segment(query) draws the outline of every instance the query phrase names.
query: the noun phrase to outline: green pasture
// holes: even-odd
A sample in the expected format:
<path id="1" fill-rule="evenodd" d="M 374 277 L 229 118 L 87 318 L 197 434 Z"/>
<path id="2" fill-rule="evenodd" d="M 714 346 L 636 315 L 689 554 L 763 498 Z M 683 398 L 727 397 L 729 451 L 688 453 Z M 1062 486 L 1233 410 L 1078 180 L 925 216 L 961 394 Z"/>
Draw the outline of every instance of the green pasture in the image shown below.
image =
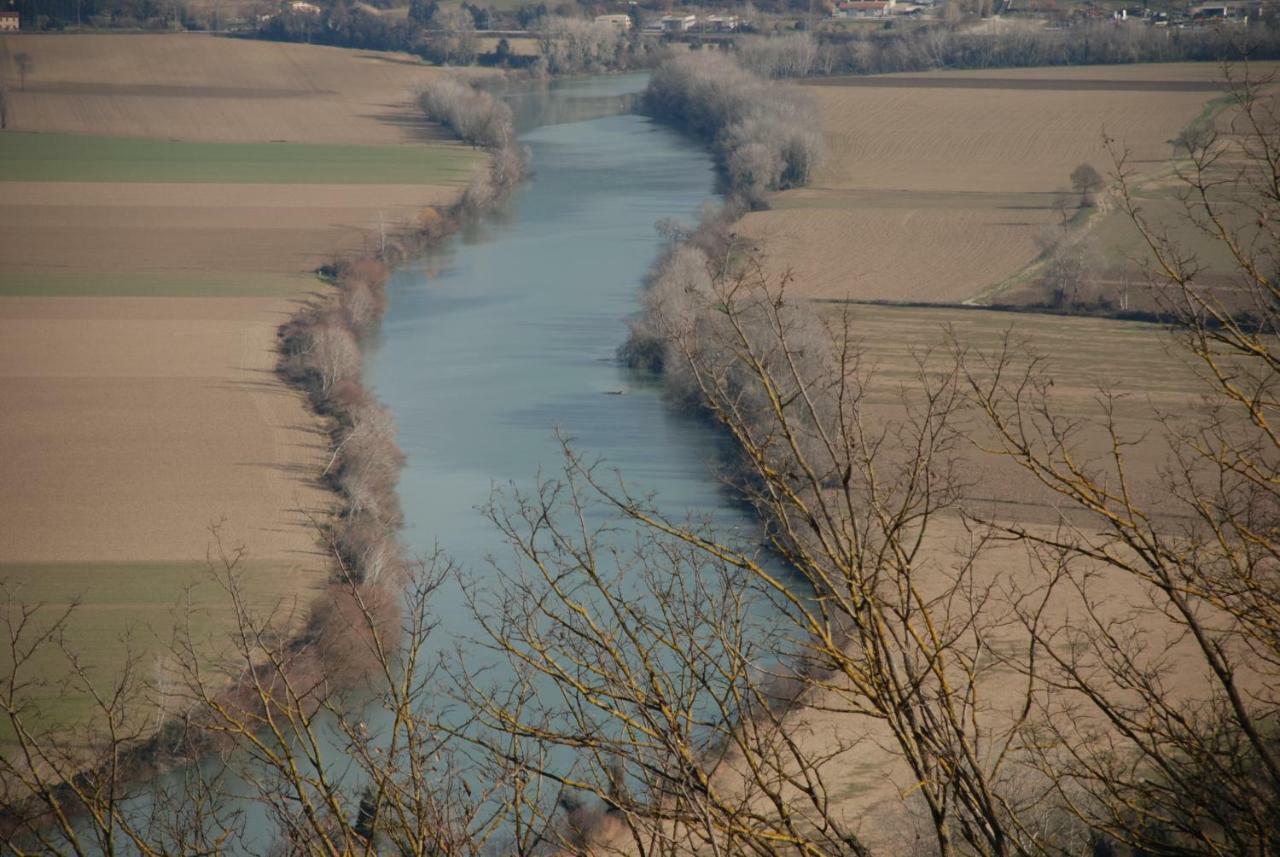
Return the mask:
<path id="1" fill-rule="evenodd" d="M 160 710 L 151 687 L 173 690 L 180 677 L 171 653 L 175 629 L 187 626 L 208 675 L 218 675 L 218 655 L 227 651 L 227 636 L 233 629 L 230 593 L 204 562 L 190 563 L 0 563 L 0 608 L 11 622 L 17 618 L 16 605 L 39 605 L 24 639 L 35 640 L 39 634 L 57 628 L 56 638 L 47 640 L 16 670 L 19 680 L 28 684 L 21 694 L 29 709 L 23 720 L 35 728 L 72 729 L 96 710 L 90 690 L 75 676 L 69 656 L 74 656 L 97 691 L 109 695 L 130 661 L 136 678 L 149 687 L 126 707 L 131 716 L 148 723 Z M 319 583 L 323 577 L 286 562 L 250 562 L 237 568 L 241 588 L 255 612 L 301 615 L 310 599 L 308 587 Z M 0 658 L 5 684 L 13 671 L 15 652 L 25 652 L 25 646 L 10 648 L 7 637 Z M 0 721 L 0 750 L 13 745 L 14 734 L 8 719 Z"/>
<path id="2" fill-rule="evenodd" d="M 27 181 L 219 183 L 402 184 L 444 184 L 464 182 L 483 154 L 462 146 L 450 144 L 346 145 L 295 143 L 215 143 L 66 134 L 9 133 L 0 134 L 0 181 Z"/>
<path id="3" fill-rule="evenodd" d="M 230 272 L 195 272 L 191 271 L 102 273 L 90 272 L 0 272 L 0 298 L 33 296 L 48 297 L 285 297 L 301 295 L 318 285 L 314 276 L 276 273 Z"/>

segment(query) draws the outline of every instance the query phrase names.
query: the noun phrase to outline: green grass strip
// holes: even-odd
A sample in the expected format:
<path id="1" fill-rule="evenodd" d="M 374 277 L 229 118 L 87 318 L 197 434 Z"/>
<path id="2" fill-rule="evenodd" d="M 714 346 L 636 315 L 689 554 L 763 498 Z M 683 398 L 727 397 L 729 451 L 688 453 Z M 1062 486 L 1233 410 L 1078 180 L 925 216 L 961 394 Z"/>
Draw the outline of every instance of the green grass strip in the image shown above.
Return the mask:
<path id="1" fill-rule="evenodd" d="M 169 647 L 175 628 L 187 628 L 199 655 L 213 659 L 227 652 L 226 635 L 234 630 L 230 596 L 213 577 L 206 562 L 81 562 L 77 563 L 0 563 L 0 582 L 19 603 L 38 608 L 27 631 L 34 636 L 48 629 L 74 604 L 74 608 L 63 629 L 62 639 L 101 691 L 110 691 L 130 658 L 149 682 L 163 679 L 171 659 Z M 29 707 L 29 725 L 65 729 L 94 714 L 93 698 L 74 675 L 66 655 L 55 643 L 44 644 L 19 670 L 19 679 L 28 683 L 22 699 Z M 247 562 L 238 570 L 244 593 L 255 611 L 283 616 L 293 612 L 304 615 L 312 594 L 307 588 L 323 581 L 323 574 L 301 574 L 293 562 Z M 8 720 L 0 722 L 0 753 L 6 752 L 15 739 Z M 13 652 L 0 646 L 0 671 L 7 675 L 13 668 Z M 135 710 L 130 713 L 148 722 L 155 716 L 152 710 Z"/>
<path id="2" fill-rule="evenodd" d="M 174 272 L 110 273 L 78 272 L 0 273 L 0 297 L 23 297 L 36 296 L 59 297 L 285 297 L 298 295 L 317 286 L 318 282 L 313 276 L 272 273 L 193 272 L 178 271 Z"/>

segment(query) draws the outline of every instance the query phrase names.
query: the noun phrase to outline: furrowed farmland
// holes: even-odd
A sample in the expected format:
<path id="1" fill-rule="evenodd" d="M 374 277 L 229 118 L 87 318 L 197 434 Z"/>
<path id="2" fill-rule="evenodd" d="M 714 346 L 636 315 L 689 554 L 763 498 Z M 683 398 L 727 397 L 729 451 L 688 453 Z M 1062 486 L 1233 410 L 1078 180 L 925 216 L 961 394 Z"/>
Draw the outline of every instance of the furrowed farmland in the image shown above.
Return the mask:
<path id="1" fill-rule="evenodd" d="M 814 297 L 922 302 L 957 302 L 989 295 L 1034 263 L 1043 251 L 1046 234 L 1079 205 L 1068 176 L 1080 164 L 1090 164 L 1103 176 L 1112 168 L 1103 134 L 1129 150 L 1129 167 L 1149 176 L 1167 175 L 1174 139 L 1222 96 L 1221 68 L 1210 63 L 922 73 L 829 79 L 801 86 L 819 104 L 828 148 L 826 163 L 808 187 L 773 195 L 770 211 L 750 214 L 743 231 L 766 244 L 775 267 L 792 269 L 801 293 Z M 1137 249 L 1128 241 L 1110 248 L 1111 263 L 1123 267 L 1123 252 Z"/>
<path id="2" fill-rule="evenodd" d="M 333 497 L 314 480 L 326 458 L 326 434 L 301 397 L 276 379 L 276 330 L 306 298 L 325 288 L 312 272 L 344 254 L 369 248 L 393 227 L 456 197 L 482 158 L 421 121 L 411 102 L 414 87 L 434 74 L 407 57 L 191 36 L 3 36 L 0 62 L 24 51 L 32 63 L 24 85 L 10 90 L 9 130 L 0 136 L 0 381 L 6 416 L 0 424 L 0 507 L 8 523 L 0 536 L 0 578 L 26 602 L 76 607 L 74 647 L 94 653 L 84 665 L 102 683 L 127 664 L 162 675 L 167 632 L 184 613 L 195 618 L 197 637 L 208 643 L 229 620 L 227 595 L 210 577 L 206 559 L 215 526 L 225 547 L 247 550 L 241 579 L 259 607 L 301 617 L 327 566 L 313 523 L 327 515 Z M 92 700 L 61 685 L 70 665 L 50 651 L 39 666 L 65 724 L 85 714 Z"/>

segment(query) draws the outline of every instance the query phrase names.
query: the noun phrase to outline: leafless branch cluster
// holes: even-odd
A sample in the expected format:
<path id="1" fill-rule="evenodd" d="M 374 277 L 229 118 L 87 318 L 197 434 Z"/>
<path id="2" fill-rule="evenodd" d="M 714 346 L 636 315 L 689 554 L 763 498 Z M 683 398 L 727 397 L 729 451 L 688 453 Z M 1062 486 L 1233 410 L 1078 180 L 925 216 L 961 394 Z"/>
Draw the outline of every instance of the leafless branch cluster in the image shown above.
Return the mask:
<path id="1" fill-rule="evenodd" d="M 644 40 L 630 37 L 626 33 L 607 23 L 553 15 L 539 18 L 534 24 L 540 61 L 536 68 L 548 74 L 578 74 L 608 70 L 618 70 L 645 64 L 657 49 Z"/>
<path id="2" fill-rule="evenodd" d="M 804 95 L 788 85 L 763 80 L 725 55 L 702 53 L 672 58 L 655 69 L 642 99 L 646 110 L 655 117 L 671 122 L 712 143 L 727 175 L 730 191 L 739 194 L 755 207 L 764 206 L 764 192 L 806 185 L 821 159 L 824 147 L 815 107 Z"/>

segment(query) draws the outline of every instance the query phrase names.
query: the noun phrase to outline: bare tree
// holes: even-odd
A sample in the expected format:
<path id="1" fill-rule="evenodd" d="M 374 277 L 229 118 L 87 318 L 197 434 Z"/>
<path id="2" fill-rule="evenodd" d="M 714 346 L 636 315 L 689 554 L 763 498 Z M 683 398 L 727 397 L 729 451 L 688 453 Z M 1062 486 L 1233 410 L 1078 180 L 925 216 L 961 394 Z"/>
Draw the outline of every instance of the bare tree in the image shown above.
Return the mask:
<path id="1" fill-rule="evenodd" d="M 470 12 L 462 8 L 449 6 L 438 8 L 431 20 L 431 27 L 441 34 L 434 40 L 442 63 L 465 65 L 473 61 L 477 52 L 474 20 Z"/>
<path id="2" fill-rule="evenodd" d="M 998 433 L 1000 452 L 1019 464 L 1077 516 L 1054 533 L 1007 525 L 1005 533 L 1034 547 L 1045 575 L 1074 593 L 1081 610 L 1071 627 L 1038 636 L 1047 659 L 1044 675 L 1058 694 L 1042 721 L 1058 752 L 1042 752 L 1040 762 L 1071 812 L 1111 841 L 1140 854 L 1264 855 L 1280 851 L 1280 745 L 1276 725 L 1280 673 L 1279 446 L 1276 433 L 1278 372 L 1276 255 L 1280 242 L 1280 128 L 1274 96 L 1247 74 L 1231 80 L 1231 130 L 1197 137 L 1179 170 L 1183 221 L 1193 229 L 1176 233 L 1151 223 L 1134 194 L 1125 150 L 1113 145 L 1120 206 L 1144 238 L 1151 257 L 1151 287 L 1174 323 L 1176 349 L 1197 367 L 1205 405 L 1189 413 L 1167 415 L 1161 437 L 1128 437 L 1115 416 L 1116 399 L 1104 396 L 1099 422 L 1109 453 L 1100 460 L 1079 455 L 1083 424 L 1057 411 L 1048 379 L 1036 363 L 1005 349 L 967 377 L 973 398 Z M 1144 490 L 1130 457 L 1137 443 L 1161 446 L 1168 461 L 1158 490 Z M 1101 580 L 1123 583 L 1141 595 L 1124 616 L 1091 594 Z M 1202 253 L 1215 247 L 1230 267 L 1213 270 L 1201 262 Z"/>
<path id="3" fill-rule="evenodd" d="M 1054 230 L 1041 278 L 1042 285 L 1047 293 L 1050 305 L 1058 309 L 1078 308 L 1088 299 L 1097 275 L 1097 254 L 1093 243 L 1087 236 L 1075 236 L 1062 230 Z"/>
<path id="4" fill-rule="evenodd" d="M 1080 197 L 1080 206 L 1085 207 L 1092 206 L 1094 202 L 1094 194 L 1104 186 L 1103 178 L 1093 166 L 1087 163 L 1083 163 L 1075 168 L 1070 175 L 1071 186 Z"/>

